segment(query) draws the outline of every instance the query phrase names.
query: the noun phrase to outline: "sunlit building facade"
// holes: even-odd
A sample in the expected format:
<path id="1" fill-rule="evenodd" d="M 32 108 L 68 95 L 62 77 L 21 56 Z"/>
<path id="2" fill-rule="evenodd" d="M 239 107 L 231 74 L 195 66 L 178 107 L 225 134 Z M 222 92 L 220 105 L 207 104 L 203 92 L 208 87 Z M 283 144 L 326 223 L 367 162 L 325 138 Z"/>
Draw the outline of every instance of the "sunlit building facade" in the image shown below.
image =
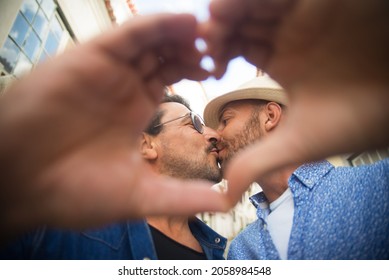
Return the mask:
<path id="1" fill-rule="evenodd" d="M 110 1 L 78 0 L 12 0 L 0 2 L 0 89 L 3 91 L 5 87 L 9 85 L 11 81 L 20 77 L 31 70 L 38 64 L 52 57 L 79 42 L 84 42 L 94 36 L 111 27 L 115 24 L 115 18 L 110 8 Z"/>

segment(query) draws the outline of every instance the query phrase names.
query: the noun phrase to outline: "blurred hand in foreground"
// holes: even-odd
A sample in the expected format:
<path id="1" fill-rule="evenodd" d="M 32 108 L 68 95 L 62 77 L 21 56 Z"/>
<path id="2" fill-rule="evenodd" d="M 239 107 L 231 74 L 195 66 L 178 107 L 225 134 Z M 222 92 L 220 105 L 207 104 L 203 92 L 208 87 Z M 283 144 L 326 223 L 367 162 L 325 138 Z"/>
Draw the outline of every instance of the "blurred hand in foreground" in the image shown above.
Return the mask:
<path id="1" fill-rule="evenodd" d="M 199 80 L 207 78 L 209 73 L 200 67 L 201 55 L 194 46 L 197 24 L 195 18 L 189 15 L 158 15 L 137 18 L 118 28 L 112 30 L 38 67 L 32 73 L 16 83 L 2 96 L 0 104 L 0 130 L 2 136 L 0 140 L 1 184 L 1 231 L 4 238 L 13 234 L 41 224 L 58 227 L 84 228 L 124 219 L 135 218 L 156 214 L 192 214 L 200 211 L 224 209 L 222 197 L 210 189 L 210 183 L 185 182 L 187 188 L 182 188 L 183 182 L 157 176 L 145 168 L 138 154 L 138 137 L 148 123 L 164 93 L 164 87 L 183 78 Z"/>

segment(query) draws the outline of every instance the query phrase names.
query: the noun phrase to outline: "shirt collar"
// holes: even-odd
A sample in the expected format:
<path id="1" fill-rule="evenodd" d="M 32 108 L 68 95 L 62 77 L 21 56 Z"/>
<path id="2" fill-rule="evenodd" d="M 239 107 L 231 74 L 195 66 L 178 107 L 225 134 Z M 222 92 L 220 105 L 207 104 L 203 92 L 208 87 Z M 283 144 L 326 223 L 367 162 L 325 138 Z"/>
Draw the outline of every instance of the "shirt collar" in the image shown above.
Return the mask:
<path id="1" fill-rule="evenodd" d="M 334 168 L 332 164 L 327 161 L 322 161 L 318 162 L 309 163 L 302 165 L 294 171 L 292 175 L 289 180 L 289 184 L 290 186 L 290 181 L 293 177 L 297 177 L 303 184 L 309 188 L 313 188 L 320 179 L 325 176 L 328 172 Z M 257 208 L 266 208 L 267 199 L 262 191 L 255 194 L 249 198 L 251 203 Z"/>
<path id="2" fill-rule="evenodd" d="M 266 197 L 262 191 L 255 194 L 249 198 L 250 202 L 254 205 L 255 208 L 265 208 L 268 203 L 268 201 Z"/>
<path id="3" fill-rule="evenodd" d="M 189 226 L 193 234 L 200 243 L 202 242 L 206 244 L 211 247 L 222 249 L 224 250 L 226 247 L 227 243 L 227 239 L 220 235 L 199 219 L 195 217 L 189 220 Z"/>
<path id="4" fill-rule="evenodd" d="M 327 161 L 319 161 L 321 162 L 316 162 L 304 164 L 294 171 L 290 179 L 289 180 L 289 186 L 291 180 L 294 176 L 302 182 L 305 186 L 309 188 L 313 188 L 328 172 L 334 168 L 332 164 Z"/>

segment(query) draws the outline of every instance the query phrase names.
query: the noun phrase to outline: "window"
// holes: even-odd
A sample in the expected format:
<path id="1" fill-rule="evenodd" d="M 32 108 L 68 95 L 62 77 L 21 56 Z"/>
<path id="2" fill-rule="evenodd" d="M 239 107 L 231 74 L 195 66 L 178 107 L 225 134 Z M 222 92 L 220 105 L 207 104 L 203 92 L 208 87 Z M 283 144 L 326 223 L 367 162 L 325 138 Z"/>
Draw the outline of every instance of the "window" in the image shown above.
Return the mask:
<path id="1" fill-rule="evenodd" d="M 53 0 L 42 0 L 41 2 L 41 6 L 47 17 L 50 19 L 55 11 L 56 7 L 55 2 L 54 4 Z"/>
<path id="2" fill-rule="evenodd" d="M 36 15 L 33 23 L 33 27 L 36 33 L 40 34 L 40 35 L 43 39 L 45 35 L 48 28 L 48 20 L 45 16 L 41 9 L 40 9 Z"/>
<path id="3" fill-rule="evenodd" d="M 46 41 L 45 48 L 46 52 L 51 55 L 54 55 L 56 51 L 58 48 L 59 43 L 58 40 L 52 31 L 51 30 L 48 36 Z"/>
<path id="4" fill-rule="evenodd" d="M 28 21 L 32 24 L 34 18 L 37 12 L 39 7 L 38 3 L 34 0 L 25 0 L 22 5 L 21 10 L 22 13 Z"/>
<path id="5" fill-rule="evenodd" d="M 29 24 L 26 19 L 25 19 L 21 13 L 18 13 L 17 17 L 13 25 L 9 35 L 19 46 L 22 46 L 25 39 L 28 31 L 29 29 Z"/>
<path id="6" fill-rule="evenodd" d="M 5 71 L 9 72 L 9 73 L 15 68 L 17 60 L 19 56 L 20 50 L 16 44 L 9 38 L 7 38 L 5 43 L 3 47 L 0 51 L 0 62 L 3 64 Z"/>
<path id="7" fill-rule="evenodd" d="M 23 47 L 24 50 L 29 59 L 33 62 L 35 62 L 36 59 L 41 46 L 41 42 L 37 34 L 32 30 L 31 29 L 29 35 L 27 38 Z"/>
<path id="8" fill-rule="evenodd" d="M 50 25 L 50 29 L 54 32 L 58 39 L 60 39 L 62 36 L 64 31 L 58 19 L 59 18 L 55 18 L 51 21 Z"/>
<path id="9" fill-rule="evenodd" d="M 6 72 L 17 77 L 28 71 L 35 65 L 56 54 L 58 50 L 61 40 L 67 31 L 62 27 L 64 26 L 56 10 L 57 6 L 53 0 L 25 0 L 22 5 L 6 41 L 0 50 L 0 62 L 3 66 Z"/>
<path id="10" fill-rule="evenodd" d="M 33 65 L 29 59 L 22 53 L 21 53 L 14 69 L 14 73 L 16 76 L 20 76 L 30 71 Z"/>

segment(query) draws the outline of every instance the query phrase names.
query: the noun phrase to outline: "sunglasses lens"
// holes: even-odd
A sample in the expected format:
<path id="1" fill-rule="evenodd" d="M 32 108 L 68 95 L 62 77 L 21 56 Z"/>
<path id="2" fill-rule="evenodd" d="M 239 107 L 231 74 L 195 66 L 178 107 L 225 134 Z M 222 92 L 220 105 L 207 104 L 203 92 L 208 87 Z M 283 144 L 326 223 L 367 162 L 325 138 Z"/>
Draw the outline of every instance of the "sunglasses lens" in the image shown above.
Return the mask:
<path id="1" fill-rule="evenodd" d="M 203 128 L 204 130 L 203 125 L 204 125 L 202 119 L 197 115 L 193 114 L 192 117 L 193 124 L 195 128 L 199 133 L 203 133 Z"/>

